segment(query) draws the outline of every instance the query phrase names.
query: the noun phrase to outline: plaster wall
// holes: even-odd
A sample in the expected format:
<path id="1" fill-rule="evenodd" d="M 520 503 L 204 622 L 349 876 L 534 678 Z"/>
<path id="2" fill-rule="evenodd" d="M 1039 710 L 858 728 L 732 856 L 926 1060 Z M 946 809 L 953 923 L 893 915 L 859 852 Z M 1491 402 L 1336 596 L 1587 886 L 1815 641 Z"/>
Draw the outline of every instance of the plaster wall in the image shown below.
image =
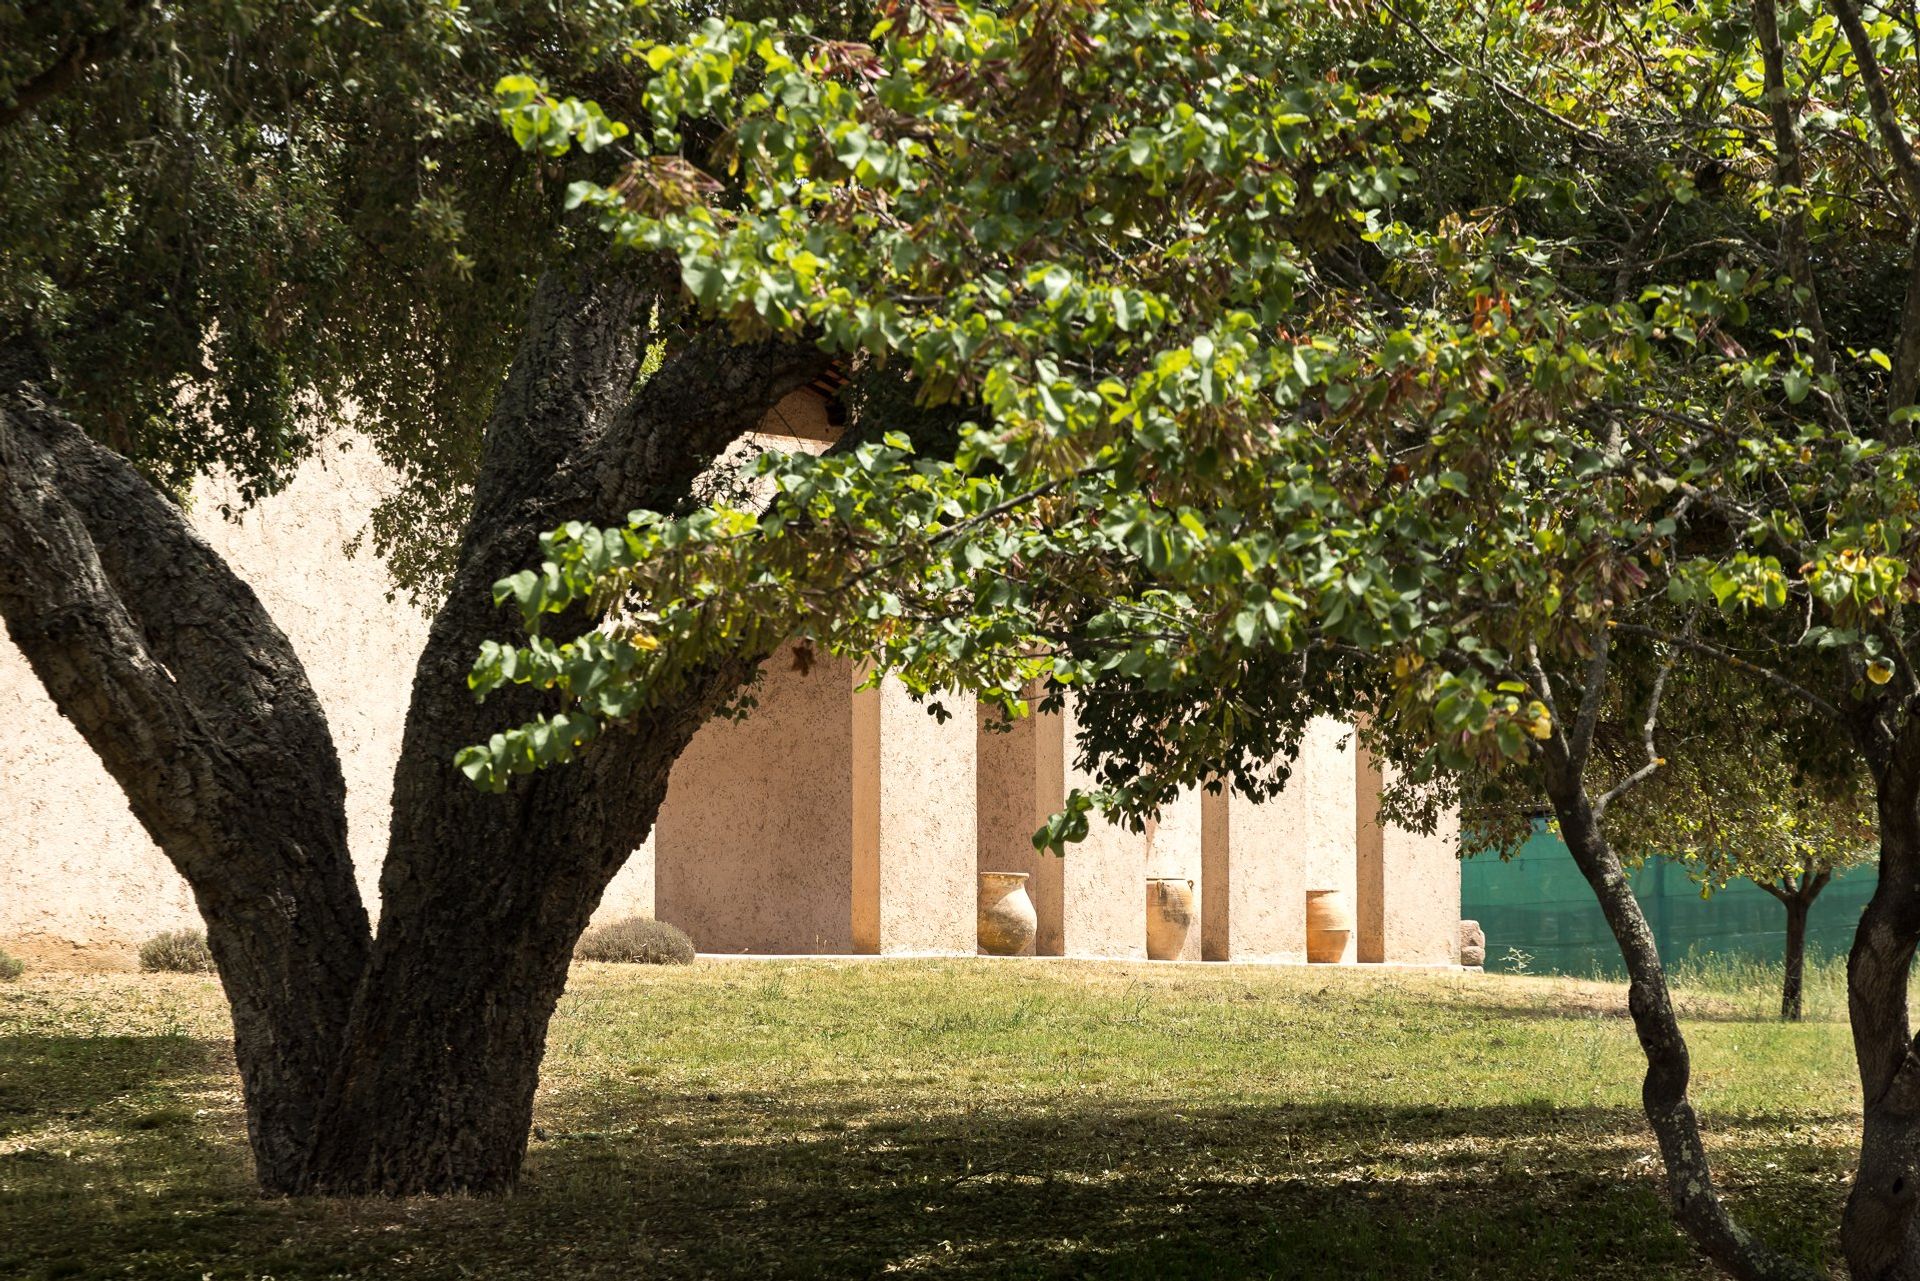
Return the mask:
<path id="1" fill-rule="evenodd" d="M 1358 907 L 1356 913 L 1357 958 L 1362 962 L 1450 965 L 1459 963 L 1460 872 L 1458 814 L 1446 811 L 1433 834 L 1420 834 L 1379 821 L 1380 792 L 1387 779 L 1365 748 L 1355 745 Z"/>
<path id="2" fill-rule="evenodd" d="M 363 896 L 373 906 L 388 826 L 391 780 L 414 663 L 426 637 L 427 619 L 405 604 L 385 599 L 390 585 L 385 569 L 370 552 L 347 559 L 342 548 L 362 530 L 372 505 L 397 482 L 365 442 L 347 434 L 301 469 L 289 489 L 228 522 L 218 511 L 235 497 L 225 486 L 205 482 L 194 491 L 194 526 L 255 590 L 301 656 L 330 721 L 347 783 L 349 834 Z M 42 962 L 60 962 L 84 951 L 88 964 L 130 964 L 132 947 L 158 930 L 201 925 L 190 892 L 134 818 L 123 795 L 78 732 L 58 713 L 16 647 L 0 632 L 0 937 L 10 949 Z"/>
<path id="3" fill-rule="evenodd" d="M 854 952 L 851 916 L 854 826 L 853 666 L 823 654 L 804 675 L 779 655 L 768 662 L 755 707 L 743 721 L 713 721 L 700 731 L 675 765 L 653 838 L 657 916 L 684 929 L 701 952 Z"/>
<path id="4" fill-rule="evenodd" d="M 974 953 L 977 907 L 976 722 L 964 713 L 940 722 L 898 682 L 890 679 L 853 693 L 853 791 L 855 823 L 852 914 L 855 949 L 869 954 Z"/>
<path id="5" fill-rule="evenodd" d="M 1145 958 L 1145 911 L 1146 837 L 1093 815 L 1086 839 L 1069 847 L 1061 861 L 1063 874 L 1061 937 L 1062 954 L 1067 956 Z M 1066 790 L 1096 788 L 1096 781 L 1072 761 L 1077 734 L 1070 700 L 1064 724 Z"/>
<path id="6" fill-rule="evenodd" d="M 1283 793 L 1258 805 L 1228 791 L 1203 796 L 1202 953 L 1210 960 L 1305 962 L 1305 892 L 1310 889 L 1344 890 L 1351 908 L 1357 888 L 1354 831 L 1356 820 L 1354 746 L 1349 728 L 1324 717 L 1310 726 Z M 1346 960 L 1355 959 L 1355 941 L 1350 936 Z"/>

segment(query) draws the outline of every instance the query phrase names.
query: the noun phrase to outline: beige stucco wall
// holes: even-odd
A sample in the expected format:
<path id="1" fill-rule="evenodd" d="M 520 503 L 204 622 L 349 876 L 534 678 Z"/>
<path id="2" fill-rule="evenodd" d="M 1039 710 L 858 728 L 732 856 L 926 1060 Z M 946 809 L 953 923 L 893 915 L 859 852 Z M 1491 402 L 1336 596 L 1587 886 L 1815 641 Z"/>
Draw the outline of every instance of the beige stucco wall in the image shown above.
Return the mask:
<path id="1" fill-rule="evenodd" d="M 328 716 L 346 776 L 351 844 L 363 892 L 371 903 L 386 837 L 391 779 L 414 662 L 425 638 L 426 619 L 405 604 L 387 601 L 387 572 L 369 553 L 348 560 L 342 547 L 363 529 L 369 510 L 393 480 L 364 441 L 346 436 L 301 470 L 290 488 L 230 523 L 217 514 L 224 490 L 204 484 L 194 494 L 194 524 L 258 594 L 300 654 Z M 0 756 L 0 940 L 35 959 L 56 960 L 76 947 L 94 950 L 94 960 L 126 959 L 136 942 L 161 929 L 199 926 L 189 890 L 135 821 L 121 793 L 79 734 L 57 713 L 17 648 L 0 633 L 0 722 L 8 744 Z"/>
<path id="2" fill-rule="evenodd" d="M 1062 943 L 1065 956 L 1145 958 L 1145 910 L 1146 838 L 1092 814 L 1086 839 L 1069 847 L 1062 861 L 1063 880 Z M 1077 728 L 1070 699 L 1065 715 L 1066 787 L 1092 791 L 1099 783 L 1074 763 Z"/>
<path id="3" fill-rule="evenodd" d="M 1422 834 L 1379 822 L 1380 792 L 1386 780 L 1364 747 L 1355 748 L 1358 908 L 1356 915 L 1357 956 L 1361 962 L 1442 965 L 1459 964 L 1460 865 L 1458 855 L 1459 829 L 1457 812 L 1447 811 L 1432 834 Z"/>
<path id="4" fill-rule="evenodd" d="M 943 722 L 913 700 L 899 682 L 891 679 L 854 693 L 854 758 L 853 937 L 858 952 L 895 954 L 960 954 L 975 951 L 977 906 L 976 725 L 970 700 L 946 700 L 960 709 Z"/>
<path id="5" fill-rule="evenodd" d="M 675 766 L 653 839 L 657 916 L 683 928 L 702 952 L 852 952 L 853 734 L 853 667 L 847 662 L 822 655 L 804 675 L 778 656 L 768 663 L 753 711 L 742 722 L 716 721 L 703 728 Z"/>
<path id="6" fill-rule="evenodd" d="M 1311 725 L 1283 793 L 1258 805 L 1228 791 L 1204 796 L 1203 954 L 1207 959 L 1305 962 L 1305 894 L 1310 888 L 1343 890 L 1351 909 L 1357 887 L 1355 838 L 1356 810 L 1354 749 L 1349 728 L 1324 717 Z M 1349 938 L 1347 960 L 1353 959 L 1355 943 Z"/>

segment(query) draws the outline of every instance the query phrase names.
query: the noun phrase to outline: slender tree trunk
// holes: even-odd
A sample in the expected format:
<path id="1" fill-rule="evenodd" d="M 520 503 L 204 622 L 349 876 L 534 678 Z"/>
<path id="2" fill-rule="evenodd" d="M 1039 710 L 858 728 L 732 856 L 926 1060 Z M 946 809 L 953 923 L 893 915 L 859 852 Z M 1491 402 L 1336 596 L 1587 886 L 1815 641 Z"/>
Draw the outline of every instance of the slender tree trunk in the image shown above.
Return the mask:
<path id="1" fill-rule="evenodd" d="M 62 714 L 73 723 L 123 789 L 137 818 L 192 887 L 229 1003 L 258 1179 L 271 1192 L 295 1188 L 369 945 L 368 925 L 348 855 L 343 778 L 324 716 L 297 656 L 252 592 L 125 459 L 92 441 L 57 410 L 46 365 L 28 340 L 0 343 L 0 616 Z"/>
<path id="2" fill-rule="evenodd" d="M 1803 1017 L 1803 988 L 1806 928 L 1811 900 L 1796 893 L 1784 900 L 1786 919 L 1784 954 L 1784 972 L 1780 1018 L 1787 1021 L 1800 1021 Z"/>
<path id="3" fill-rule="evenodd" d="M 780 397 L 815 376 L 825 360 L 813 349 L 779 344 L 733 345 L 717 334 L 694 341 L 629 398 L 647 292 L 604 267 L 583 277 L 557 274 L 545 282 L 494 420 L 456 581 L 419 664 L 395 788 L 391 842 L 383 875 L 380 929 L 324 1112 L 307 1186 L 318 1191 L 401 1193 L 502 1190 L 514 1181 L 524 1153 L 548 1022 L 563 988 L 572 949 L 611 878 L 651 829 L 674 760 L 721 701 L 749 681 L 763 654 L 746 652 L 696 673 L 684 696 L 601 738 L 582 761 L 516 780 L 504 796 L 479 793 L 452 764 L 455 751 L 540 710 L 538 695 L 512 689 L 477 707 L 464 683 L 481 641 L 518 625 L 490 600 L 494 581 L 538 561 L 538 536 L 570 518 L 617 524 L 636 505 L 665 511 L 685 502 L 697 477 L 729 443 L 755 428 Z"/>
<path id="4" fill-rule="evenodd" d="M 1655 941 L 1623 866 L 1602 833 L 1577 774 L 1550 768 L 1548 788 L 1568 849 L 1597 898 L 1618 945 L 1629 976 L 1629 1009 L 1647 1064 L 1642 1090 L 1642 1108 L 1661 1150 L 1674 1218 L 1696 1245 L 1719 1268 L 1739 1281 L 1811 1278 L 1812 1271 L 1766 1247 L 1732 1219 L 1718 1196 L 1689 1093 L 1690 1053 L 1676 1015 Z"/>

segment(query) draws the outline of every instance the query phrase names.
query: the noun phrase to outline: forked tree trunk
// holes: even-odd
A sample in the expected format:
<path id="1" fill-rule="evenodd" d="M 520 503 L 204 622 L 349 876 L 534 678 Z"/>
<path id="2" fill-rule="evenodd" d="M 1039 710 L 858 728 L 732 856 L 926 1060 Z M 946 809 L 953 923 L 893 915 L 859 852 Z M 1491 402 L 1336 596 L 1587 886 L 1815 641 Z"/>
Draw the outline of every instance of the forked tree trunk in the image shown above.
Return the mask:
<path id="1" fill-rule="evenodd" d="M 1807 925 L 1812 905 L 1832 878 L 1832 868 L 1823 867 L 1818 869 L 1809 868 L 1796 875 L 1783 876 L 1778 884 L 1757 878 L 1754 883 L 1781 902 L 1786 916 L 1783 955 L 1783 980 L 1780 1018 L 1785 1021 L 1800 1021 L 1803 1017 L 1803 999 Z"/>
<path id="2" fill-rule="evenodd" d="M 741 652 L 697 672 L 671 704 L 603 737 L 583 763 L 516 781 L 504 797 L 476 792 L 453 765 L 454 752 L 542 709 L 528 690 L 507 690 L 478 707 L 464 682 L 481 640 L 510 633 L 516 620 L 490 601 L 494 581 L 538 561 L 538 535 L 572 518 L 615 524 L 636 506 L 670 511 L 687 503 L 699 476 L 783 396 L 818 376 L 826 358 L 805 343 L 732 344 L 718 326 L 695 339 L 635 391 L 644 317 L 656 294 L 634 272 L 606 265 L 556 269 L 542 283 L 493 418 L 454 586 L 418 666 L 396 782 L 379 936 L 371 940 L 347 850 L 343 779 L 320 706 L 292 649 L 251 592 L 125 460 L 93 442 L 51 407 L 49 371 L 25 341 L 0 343 L 0 616 L 55 700 L 114 774 L 146 828 L 193 887 L 231 1005 L 258 1179 L 269 1192 L 408 1193 L 507 1188 L 521 1165 L 548 1022 L 563 986 L 572 949 L 609 880 L 652 827 L 673 761 L 718 704 L 750 678 L 762 654 Z M 592 621 L 575 617 L 549 633 L 580 632 Z"/>
<path id="3" fill-rule="evenodd" d="M 54 406 L 50 373 L 28 340 L 0 344 L 0 617 L 50 695 L 119 783 L 136 816 L 192 888 L 229 1003 L 258 1180 L 270 1192 L 298 1187 L 308 1143 L 369 949 L 368 924 L 348 856 L 344 782 L 322 709 L 292 648 L 254 594 L 192 530 L 182 514 L 116 454 L 90 440 Z"/>
<path id="4" fill-rule="evenodd" d="M 319 1130 L 309 1186 L 319 1191 L 399 1193 L 502 1190 L 514 1181 L 524 1153 L 548 1022 L 563 988 L 571 952 L 607 884 L 652 827 L 673 762 L 718 704 L 749 679 L 763 654 L 743 652 L 700 671 L 674 703 L 602 737 L 580 762 L 516 780 L 504 796 L 478 793 L 452 764 L 456 751 L 540 710 L 538 696 L 510 689 L 477 706 L 464 683 L 481 641 L 517 625 L 489 596 L 494 581 L 538 561 L 538 536 L 570 518 L 616 524 L 637 505 L 666 511 L 686 502 L 696 479 L 728 444 L 756 428 L 770 407 L 824 368 L 817 350 L 786 344 L 732 345 L 716 334 L 693 342 L 628 399 L 638 349 L 633 325 L 648 295 L 604 269 L 597 275 L 546 281 L 492 425 L 474 512 L 449 600 L 435 621 L 417 673 L 396 782 L 379 933 Z"/>

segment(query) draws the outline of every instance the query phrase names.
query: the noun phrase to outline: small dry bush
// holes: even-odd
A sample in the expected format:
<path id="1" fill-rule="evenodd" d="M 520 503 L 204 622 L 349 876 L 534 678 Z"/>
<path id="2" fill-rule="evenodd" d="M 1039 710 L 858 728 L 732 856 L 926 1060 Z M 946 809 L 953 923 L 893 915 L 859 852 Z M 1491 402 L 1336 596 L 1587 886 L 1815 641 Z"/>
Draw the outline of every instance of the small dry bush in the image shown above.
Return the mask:
<path id="1" fill-rule="evenodd" d="M 195 930 L 167 931 L 152 937 L 140 946 L 138 954 L 140 969 L 146 972 L 211 973 L 215 967 L 204 932 Z"/>
<path id="2" fill-rule="evenodd" d="M 24 965 L 20 960 L 5 952 L 0 950 L 0 981 L 11 981 L 19 978 L 24 971 Z"/>
<path id="3" fill-rule="evenodd" d="M 668 923 L 647 918 L 635 917 L 609 923 L 587 931 L 581 938 L 575 950 L 576 959 L 599 962 L 673 965 L 690 964 L 695 958 L 695 946 L 683 931 Z"/>

